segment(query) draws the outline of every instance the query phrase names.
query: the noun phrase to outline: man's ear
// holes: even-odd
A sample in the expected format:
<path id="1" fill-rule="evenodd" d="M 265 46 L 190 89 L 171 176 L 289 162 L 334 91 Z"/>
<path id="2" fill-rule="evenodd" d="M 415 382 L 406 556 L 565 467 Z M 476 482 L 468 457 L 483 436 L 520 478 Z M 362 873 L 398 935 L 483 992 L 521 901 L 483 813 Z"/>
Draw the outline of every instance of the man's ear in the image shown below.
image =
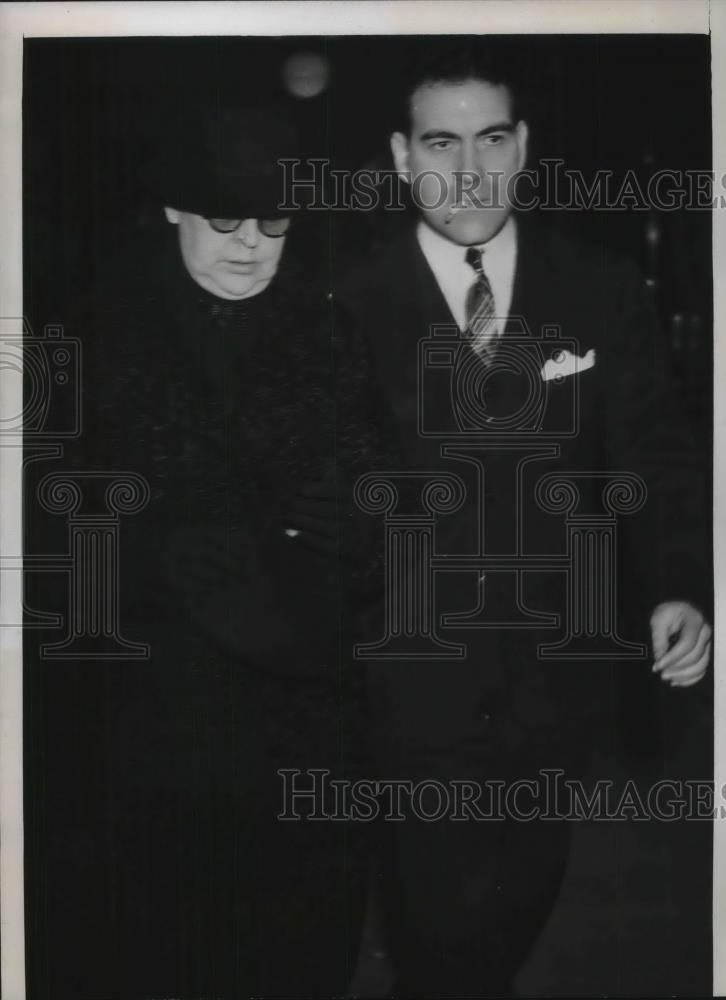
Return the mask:
<path id="1" fill-rule="evenodd" d="M 518 150 L 518 157 L 517 170 L 523 169 L 527 157 L 528 137 L 528 126 L 522 119 L 516 124 L 515 133 Z"/>
<path id="2" fill-rule="evenodd" d="M 180 220 L 180 214 L 178 210 L 173 208 L 168 207 L 164 207 L 164 211 L 167 221 L 172 224 L 178 224 Z"/>
<path id="3" fill-rule="evenodd" d="M 408 139 L 404 133 L 398 132 L 394 132 L 390 138 L 390 145 L 395 168 L 400 178 L 410 184 L 409 151 L 409 144 Z"/>

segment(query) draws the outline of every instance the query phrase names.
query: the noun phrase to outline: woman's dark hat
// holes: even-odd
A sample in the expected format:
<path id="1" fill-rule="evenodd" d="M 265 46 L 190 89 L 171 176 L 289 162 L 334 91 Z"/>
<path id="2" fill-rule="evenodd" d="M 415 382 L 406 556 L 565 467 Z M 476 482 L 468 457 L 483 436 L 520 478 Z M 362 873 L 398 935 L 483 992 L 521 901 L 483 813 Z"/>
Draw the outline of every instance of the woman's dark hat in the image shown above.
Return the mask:
<path id="1" fill-rule="evenodd" d="M 293 210 L 286 202 L 286 178 L 289 192 L 293 166 L 284 167 L 281 161 L 296 158 L 297 138 L 289 112 L 283 103 L 250 108 L 212 107 L 184 109 L 178 118 L 164 127 L 157 154 L 144 172 L 149 193 L 159 204 L 209 218 L 272 218 L 290 215 Z"/>

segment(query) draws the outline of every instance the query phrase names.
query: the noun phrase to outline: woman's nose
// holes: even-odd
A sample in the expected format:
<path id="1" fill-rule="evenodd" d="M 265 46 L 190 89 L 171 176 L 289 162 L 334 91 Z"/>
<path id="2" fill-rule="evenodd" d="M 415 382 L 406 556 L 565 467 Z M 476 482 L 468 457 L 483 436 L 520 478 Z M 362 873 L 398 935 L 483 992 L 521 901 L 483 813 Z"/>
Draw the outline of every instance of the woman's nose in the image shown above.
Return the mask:
<path id="1" fill-rule="evenodd" d="M 256 219 L 244 219 L 236 231 L 236 238 L 242 241 L 248 248 L 252 248 L 256 247 L 259 241 L 259 229 Z"/>

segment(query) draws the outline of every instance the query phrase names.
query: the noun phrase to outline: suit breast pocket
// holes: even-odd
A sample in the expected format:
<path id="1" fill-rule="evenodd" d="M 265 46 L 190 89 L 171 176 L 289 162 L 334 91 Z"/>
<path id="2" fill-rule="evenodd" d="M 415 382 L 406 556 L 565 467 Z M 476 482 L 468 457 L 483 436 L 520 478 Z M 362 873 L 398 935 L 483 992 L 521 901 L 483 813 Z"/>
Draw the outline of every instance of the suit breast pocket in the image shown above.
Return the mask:
<path id="1" fill-rule="evenodd" d="M 544 433 L 557 437 L 565 441 L 579 438 L 582 434 L 586 435 L 593 422 L 596 394 L 596 379 L 594 367 L 584 371 L 543 382 L 541 388 L 544 396 L 540 429 Z"/>

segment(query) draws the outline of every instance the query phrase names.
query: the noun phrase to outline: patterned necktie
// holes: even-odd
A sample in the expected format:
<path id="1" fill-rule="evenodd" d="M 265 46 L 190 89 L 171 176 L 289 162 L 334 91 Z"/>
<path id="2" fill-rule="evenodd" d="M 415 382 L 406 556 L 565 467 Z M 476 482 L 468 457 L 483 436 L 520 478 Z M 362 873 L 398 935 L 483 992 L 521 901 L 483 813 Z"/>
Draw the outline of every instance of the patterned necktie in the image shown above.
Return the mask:
<path id="1" fill-rule="evenodd" d="M 496 353 L 498 334 L 495 312 L 495 304 L 492 289 L 482 266 L 481 251 L 474 247 L 468 247 L 464 260 L 475 270 L 476 279 L 467 293 L 465 305 L 467 332 L 472 350 L 486 363 L 491 363 Z"/>

